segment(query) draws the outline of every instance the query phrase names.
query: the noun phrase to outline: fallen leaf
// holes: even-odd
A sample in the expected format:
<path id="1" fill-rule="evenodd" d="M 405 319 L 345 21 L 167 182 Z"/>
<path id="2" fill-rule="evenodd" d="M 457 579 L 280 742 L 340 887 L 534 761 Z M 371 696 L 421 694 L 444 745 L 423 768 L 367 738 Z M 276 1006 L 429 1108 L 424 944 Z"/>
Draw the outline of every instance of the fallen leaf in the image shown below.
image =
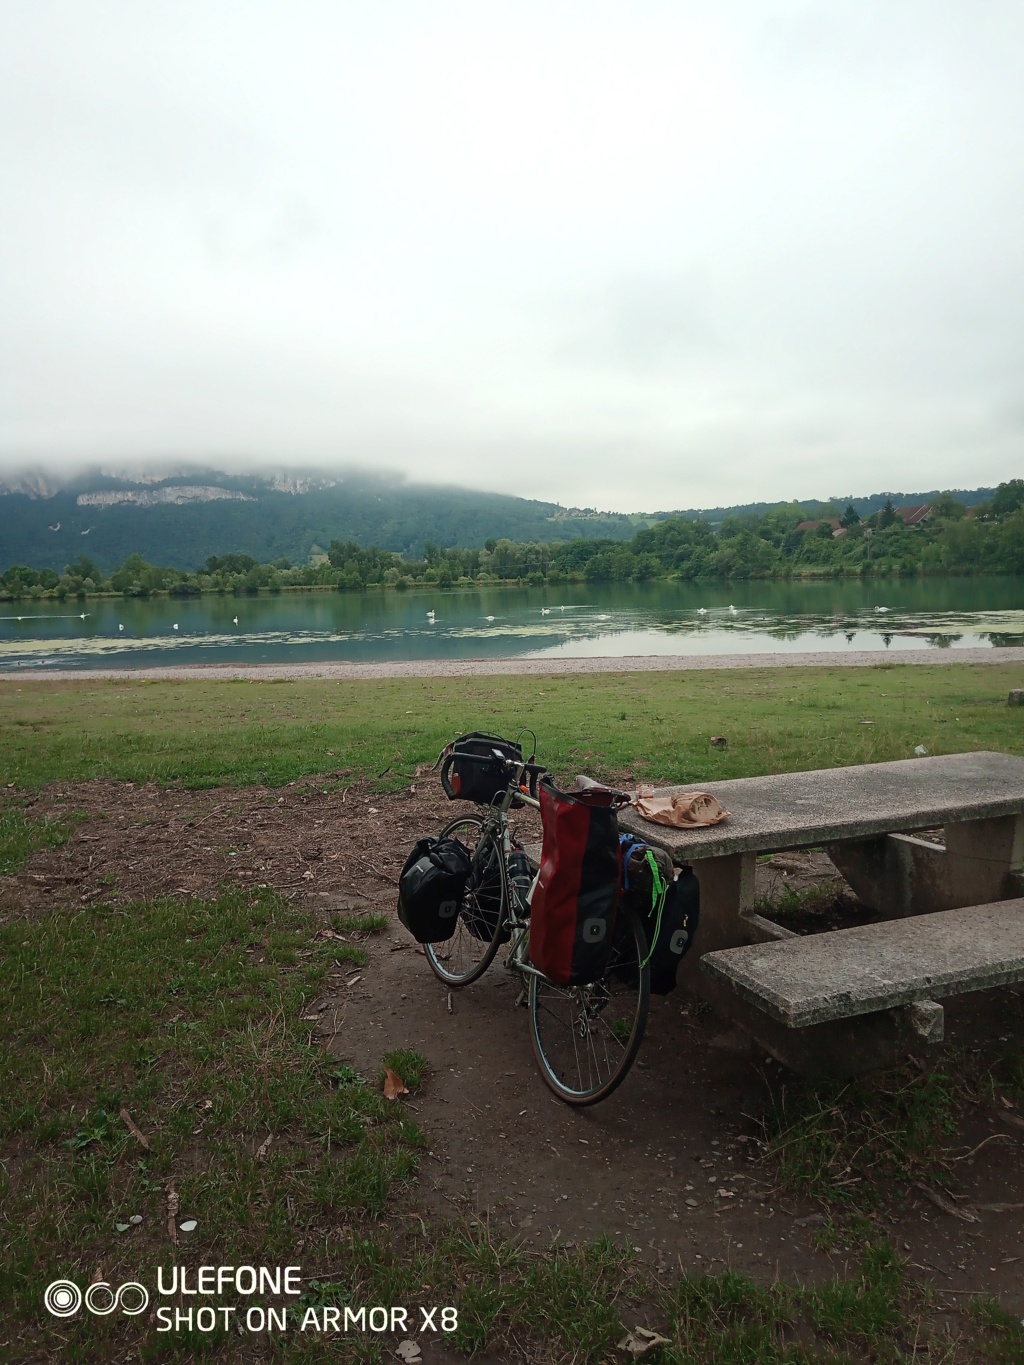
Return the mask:
<path id="1" fill-rule="evenodd" d="M 141 1215 L 136 1214 L 130 1217 L 129 1222 L 132 1225 L 138 1225 L 142 1223 L 143 1219 Z"/>
<path id="2" fill-rule="evenodd" d="M 421 1350 L 419 1345 L 413 1340 L 405 1340 L 399 1344 L 395 1351 L 395 1355 L 407 1365 L 413 1365 L 421 1360 Z"/>
<path id="3" fill-rule="evenodd" d="M 636 1359 L 661 1346 L 671 1344 L 667 1338 L 645 1328 L 639 1327 L 628 1333 L 618 1344 L 618 1349 L 626 1352 Z"/>
<path id="4" fill-rule="evenodd" d="M 273 1134 L 269 1134 L 256 1151 L 255 1156 L 255 1160 L 261 1162 L 265 1160 L 270 1147 L 273 1141 Z"/>
<path id="5" fill-rule="evenodd" d="M 182 1221 L 179 1225 L 181 1231 L 187 1233 L 195 1231 L 197 1224 L 197 1220 L 193 1219 Z"/>
<path id="6" fill-rule="evenodd" d="M 150 1144 L 148 1139 L 136 1125 L 128 1112 L 126 1108 L 120 1108 L 119 1115 L 131 1134 L 146 1151 L 150 1151 Z"/>
<path id="7" fill-rule="evenodd" d="M 126 1223 L 115 1223 L 115 1228 L 118 1233 L 123 1233 L 129 1230 L 130 1224 Z"/>
<path id="8" fill-rule="evenodd" d="M 384 1097 L 390 1100 L 396 1100 L 400 1095 L 410 1093 L 402 1078 L 392 1068 L 385 1068 L 385 1077 L 383 1087 Z"/>

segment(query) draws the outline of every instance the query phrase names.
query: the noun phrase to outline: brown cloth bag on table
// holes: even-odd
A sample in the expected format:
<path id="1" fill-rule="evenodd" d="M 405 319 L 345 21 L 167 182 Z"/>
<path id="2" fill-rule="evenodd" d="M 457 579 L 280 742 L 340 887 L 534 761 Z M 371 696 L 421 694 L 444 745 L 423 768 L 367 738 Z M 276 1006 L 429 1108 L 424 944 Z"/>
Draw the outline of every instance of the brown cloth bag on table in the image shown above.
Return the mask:
<path id="1" fill-rule="evenodd" d="M 713 795 L 702 792 L 661 796 L 639 793 L 631 804 L 641 817 L 651 822 L 673 827 L 684 828 L 715 825 L 726 819 L 730 814 Z"/>

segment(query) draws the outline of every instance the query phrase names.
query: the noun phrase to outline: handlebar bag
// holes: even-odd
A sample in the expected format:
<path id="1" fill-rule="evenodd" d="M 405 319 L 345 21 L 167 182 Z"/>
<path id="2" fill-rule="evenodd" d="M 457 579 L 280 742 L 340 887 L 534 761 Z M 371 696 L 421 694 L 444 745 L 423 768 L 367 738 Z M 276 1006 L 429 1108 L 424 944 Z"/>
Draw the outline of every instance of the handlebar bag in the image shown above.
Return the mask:
<path id="1" fill-rule="evenodd" d="M 613 942 L 620 873 L 620 847 L 616 809 L 626 798 L 606 788 L 562 793 L 549 778 L 542 777 L 538 786 L 543 834 L 540 870 L 531 905 L 529 952 L 531 962 L 557 986 L 584 985 L 604 976 Z"/>
<path id="2" fill-rule="evenodd" d="M 444 941 L 452 937 L 471 871 L 470 853 L 460 841 L 449 838 L 426 838 L 418 841 L 407 859 L 399 879 L 398 918 L 419 943 L 431 943 Z"/>
<path id="3" fill-rule="evenodd" d="M 502 764 L 509 759 L 521 764 L 523 757 L 521 745 L 500 737 L 479 732 L 474 732 L 462 736 L 449 745 L 443 755 L 442 784 L 451 799 L 465 799 L 484 805 L 490 805 L 507 790 L 509 778 Z"/>

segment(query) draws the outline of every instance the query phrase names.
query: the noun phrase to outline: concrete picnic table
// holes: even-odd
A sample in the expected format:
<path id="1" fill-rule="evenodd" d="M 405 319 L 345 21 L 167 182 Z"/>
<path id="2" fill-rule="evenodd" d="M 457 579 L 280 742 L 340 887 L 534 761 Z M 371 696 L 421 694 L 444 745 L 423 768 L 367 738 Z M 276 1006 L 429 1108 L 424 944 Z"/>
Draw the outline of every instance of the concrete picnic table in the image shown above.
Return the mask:
<path id="1" fill-rule="evenodd" d="M 619 827 L 669 851 L 675 864 L 692 866 L 701 886 L 701 922 L 693 953 L 683 962 L 679 981 L 702 994 L 754 1034 L 772 1052 L 809 1075 L 818 1069 L 809 1058 L 848 1057 L 853 1071 L 892 1051 L 897 1036 L 941 1037 L 941 1008 L 920 996 L 909 1006 L 906 980 L 893 980 L 875 1012 L 852 1018 L 850 970 L 842 967 L 842 955 L 859 951 L 852 934 L 870 935 L 877 925 L 825 934 L 830 943 L 809 944 L 754 910 L 754 874 L 758 854 L 823 846 L 860 901 L 892 921 L 1009 901 L 1024 894 L 1024 758 L 996 752 L 974 752 L 658 789 L 658 796 L 707 789 L 732 813 L 722 825 L 683 830 L 650 823 L 629 808 L 619 814 Z M 796 1003 L 790 1020 L 778 1002 L 787 991 L 806 994 L 815 951 L 824 976 L 833 963 L 833 1021 L 843 1019 L 838 1031 L 827 1010 L 803 1029 Z M 921 952 L 913 947 L 914 925 L 904 932 L 903 958 L 921 956 L 941 928 L 938 921 L 917 931 Z M 915 835 L 939 827 L 944 830 L 944 846 Z M 759 953 L 743 945 L 784 943 L 792 946 Z M 1016 931 L 1015 910 L 1007 905 L 1001 919 Z M 906 1005 L 895 1021 L 885 1000 Z M 978 966 L 978 988 L 962 983 L 960 989 L 980 988 L 990 980 Z M 981 929 L 985 921 L 978 915 L 967 927 Z"/>

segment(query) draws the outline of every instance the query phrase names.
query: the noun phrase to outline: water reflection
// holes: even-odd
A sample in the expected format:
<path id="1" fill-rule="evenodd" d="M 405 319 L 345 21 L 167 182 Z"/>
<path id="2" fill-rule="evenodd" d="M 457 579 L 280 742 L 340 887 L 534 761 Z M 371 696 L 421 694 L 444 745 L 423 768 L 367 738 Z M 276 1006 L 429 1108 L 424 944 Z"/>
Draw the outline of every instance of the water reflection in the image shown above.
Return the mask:
<path id="1" fill-rule="evenodd" d="M 1003 578 L 875 584 L 662 584 L 553 589 L 416 593 L 287 595 L 262 598 L 206 598 L 190 601 L 88 601 L 85 612 L 72 613 L 66 604 L 0 604 L 0 668 L 88 668 L 198 663 L 363 662 L 513 656 L 538 658 L 643 655 L 701 655 L 815 651 L 952 649 L 995 645 L 1024 648 L 1024 582 Z"/>

